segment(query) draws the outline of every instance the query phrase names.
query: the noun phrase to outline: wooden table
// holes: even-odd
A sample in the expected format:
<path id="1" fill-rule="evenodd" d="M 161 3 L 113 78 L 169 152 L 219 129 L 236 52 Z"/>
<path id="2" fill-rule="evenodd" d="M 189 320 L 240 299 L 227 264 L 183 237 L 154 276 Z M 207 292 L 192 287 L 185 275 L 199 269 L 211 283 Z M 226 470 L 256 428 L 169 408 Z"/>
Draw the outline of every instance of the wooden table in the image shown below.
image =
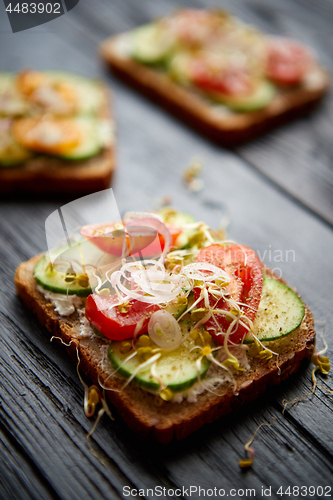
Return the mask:
<path id="1" fill-rule="evenodd" d="M 225 489 L 225 496 L 246 497 L 246 488 L 255 489 L 257 497 L 262 498 L 262 488 L 272 488 L 272 498 L 299 498 L 301 493 L 279 496 L 277 488 L 292 486 L 332 486 L 333 424 L 331 375 L 322 379 L 314 395 L 282 414 L 282 402 L 307 394 L 311 389 L 311 369 L 309 364 L 284 384 L 268 391 L 264 396 L 236 413 L 205 428 L 181 442 L 162 448 L 140 442 L 118 418 L 113 422 L 104 416 L 94 435 L 94 449 L 106 461 L 104 466 L 89 450 L 85 436 L 93 424 L 84 415 L 82 407 L 83 392 L 73 364 L 62 347 L 50 342 L 48 333 L 15 295 L 13 276 L 17 264 L 46 249 L 44 221 L 51 212 L 68 201 L 60 198 L 38 200 L 27 197 L 2 199 L 0 207 L 1 241 L 0 249 L 1 413 L 1 453 L 0 498 L 35 499 L 98 499 L 136 498 L 123 496 L 128 487 L 135 490 L 159 487 L 186 489 L 179 492 L 184 499 L 190 486 Z M 105 78 L 113 90 L 118 134 L 117 145 L 118 169 L 113 187 L 120 210 L 151 208 L 163 196 L 170 195 L 174 205 L 216 225 L 222 213 L 230 217 L 229 233 L 231 237 L 257 250 L 269 266 L 279 268 L 287 281 L 297 288 L 314 313 L 319 334 L 324 328 L 331 358 L 333 354 L 333 268 L 333 142 L 332 97 L 328 96 L 315 112 L 235 151 L 228 151 L 212 144 L 112 77 L 96 55 L 97 46 L 108 35 L 126 30 L 177 7 L 176 0 L 81 0 L 79 5 L 68 14 L 44 26 L 12 35 L 1 2 L 0 11 L 0 70 L 5 71 L 30 67 L 40 69 L 63 69 Z M 218 2 L 237 15 L 267 31 L 297 38 L 312 46 L 328 69 L 333 70 L 333 4 L 331 0 L 235 0 Z M 181 172 L 194 156 L 204 163 L 204 189 L 197 193 L 189 192 L 182 183 Z M 256 455 L 252 470 L 240 471 L 237 461 L 243 457 L 243 446 L 261 422 L 273 422 L 273 426 L 260 429 L 254 444 Z M 182 0 L 183 5 L 214 6 L 217 2 L 200 0 Z M 321 498 L 320 488 L 312 498 Z M 318 335 L 318 347 L 324 344 Z M 192 489 L 192 498 L 200 497 Z M 147 499 L 156 497 L 148 492 Z"/>

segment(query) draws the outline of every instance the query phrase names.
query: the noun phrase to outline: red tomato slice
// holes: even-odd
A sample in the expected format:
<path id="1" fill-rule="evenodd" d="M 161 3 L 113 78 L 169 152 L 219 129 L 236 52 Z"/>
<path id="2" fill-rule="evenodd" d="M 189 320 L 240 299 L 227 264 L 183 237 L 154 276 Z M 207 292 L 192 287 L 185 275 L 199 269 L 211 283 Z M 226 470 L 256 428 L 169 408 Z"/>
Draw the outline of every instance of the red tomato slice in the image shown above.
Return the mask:
<path id="1" fill-rule="evenodd" d="M 106 337 L 112 340 L 118 341 L 133 338 L 137 324 L 141 322 L 142 325 L 137 332 L 137 336 L 146 332 L 150 316 L 159 309 L 159 306 L 145 303 L 137 300 L 130 300 L 129 305 L 128 312 L 121 313 L 118 307 L 119 299 L 115 296 L 106 297 L 96 294 L 91 294 L 87 299 L 85 310 L 85 315 L 89 322 L 100 332 Z"/>
<path id="2" fill-rule="evenodd" d="M 232 66 L 217 68 L 216 66 L 212 65 L 204 58 L 193 60 L 190 67 L 190 77 L 194 84 L 206 91 L 217 92 L 230 96 L 242 96 L 250 94 L 253 90 L 253 83 L 251 80 L 249 73 L 245 67 Z"/>
<path id="3" fill-rule="evenodd" d="M 176 241 L 177 239 L 183 231 L 183 229 L 175 226 L 169 225 L 171 224 L 166 223 L 166 227 L 167 227 L 171 235 L 172 241 L 171 246 L 174 247 L 176 246 Z M 163 249 L 165 244 L 164 238 L 161 234 L 160 236 L 160 240 L 162 245 L 162 249 Z"/>
<path id="4" fill-rule="evenodd" d="M 164 235 L 158 234 L 158 239 L 157 239 L 150 245 L 144 249 L 143 255 L 154 255 L 159 252 L 164 250 L 165 244 L 165 240 L 163 236 Z M 171 235 L 171 249 L 176 246 L 176 241 L 178 237 L 182 232 L 182 229 L 174 226 L 172 226 L 166 223 L 167 224 L 165 224 L 169 231 Z"/>
<path id="5" fill-rule="evenodd" d="M 263 275 L 261 263 L 258 257 L 254 251 L 248 247 L 241 245 L 221 245 L 215 244 L 201 250 L 197 258 L 197 262 L 208 262 L 226 271 L 229 275 L 231 279 L 230 285 L 226 289 L 236 301 L 247 305 L 239 306 L 243 314 L 253 322 L 258 309 L 262 291 L 263 281 Z M 215 321 L 211 318 L 205 325 L 207 329 L 212 335 L 218 343 L 223 343 L 224 335 L 218 334 Z M 239 325 L 236 331 L 230 336 L 230 340 L 234 343 L 240 342 L 248 330 L 244 326 Z M 215 313 L 214 315 L 222 332 L 226 332 L 231 323 L 226 320 L 225 315 Z M 225 300 L 221 298 L 216 305 L 216 300 L 212 296 L 209 303 L 219 309 L 230 310 L 229 306 Z M 195 297 L 198 298 L 200 294 L 200 290 L 195 288 Z"/>
<path id="6" fill-rule="evenodd" d="M 311 56 L 306 48 L 300 44 L 292 40 L 280 38 L 273 38 L 269 41 L 268 50 L 268 54 L 266 72 L 267 76 L 278 84 L 287 85 L 294 85 L 302 82 L 308 70 L 311 63 Z"/>

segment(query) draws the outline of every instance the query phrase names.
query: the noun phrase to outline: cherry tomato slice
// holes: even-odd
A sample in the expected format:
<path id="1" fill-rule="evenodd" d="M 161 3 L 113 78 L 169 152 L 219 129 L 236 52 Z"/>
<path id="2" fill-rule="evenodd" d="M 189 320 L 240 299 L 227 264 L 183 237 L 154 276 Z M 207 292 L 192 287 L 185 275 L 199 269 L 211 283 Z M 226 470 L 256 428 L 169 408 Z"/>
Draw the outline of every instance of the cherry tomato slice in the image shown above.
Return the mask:
<path id="1" fill-rule="evenodd" d="M 118 341 L 133 338 L 138 322 L 141 325 L 137 332 L 137 336 L 146 332 L 150 316 L 159 309 L 159 306 L 149 304 L 133 299 L 128 302 L 127 312 L 120 312 L 118 305 L 119 301 L 116 295 L 107 297 L 96 294 L 90 294 L 87 299 L 85 311 L 85 315 L 89 322 L 100 332 L 106 337 L 112 340 Z"/>
<path id="2" fill-rule="evenodd" d="M 268 54 L 266 72 L 267 76 L 275 82 L 282 85 L 295 85 L 302 82 L 308 70 L 311 63 L 311 56 L 306 48 L 300 44 L 292 40 L 280 38 L 272 38 L 269 43 L 268 48 Z"/>
<path id="3" fill-rule="evenodd" d="M 165 244 L 165 240 L 162 234 L 158 234 L 158 238 L 157 238 L 141 252 L 143 256 L 148 256 L 155 255 L 159 253 L 164 250 Z M 182 232 L 182 229 L 174 226 L 172 226 L 166 223 L 165 224 L 169 231 L 171 236 L 171 249 L 176 248 L 176 241 L 178 237 Z"/>
<path id="4" fill-rule="evenodd" d="M 262 291 L 263 281 L 263 275 L 261 263 L 258 257 L 254 251 L 248 247 L 241 245 L 220 245 L 216 244 L 202 249 L 198 255 L 197 262 L 208 262 L 223 269 L 229 274 L 231 281 L 226 289 L 236 301 L 247 305 L 241 305 L 240 308 L 244 316 L 253 321 L 256 315 L 258 309 Z M 224 334 L 230 325 L 223 314 L 214 313 L 214 315 L 223 335 L 216 330 L 216 322 L 211 318 L 205 325 L 207 329 L 219 344 L 224 342 Z M 248 330 L 244 326 L 239 325 L 236 331 L 230 335 L 230 341 L 234 343 L 240 342 Z M 216 299 L 210 296 L 210 304 L 219 309 L 229 310 L 230 308 L 225 299 L 220 299 L 216 304 Z M 195 297 L 198 298 L 200 294 L 200 290 L 195 288 Z"/>
<path id="5" fill-rule="evenodd" d="M 218 68 L 214 65 L 211 65 L 208 60 L 202 59 L 195 59 L 190 66 L 190 77 L 194 84 L 206 91 L 217 92 L 229 96 L 242 96 L 250 94 L 253 90 L 253 83 L 249 73 L 245 67 L 231 66 Z"/>

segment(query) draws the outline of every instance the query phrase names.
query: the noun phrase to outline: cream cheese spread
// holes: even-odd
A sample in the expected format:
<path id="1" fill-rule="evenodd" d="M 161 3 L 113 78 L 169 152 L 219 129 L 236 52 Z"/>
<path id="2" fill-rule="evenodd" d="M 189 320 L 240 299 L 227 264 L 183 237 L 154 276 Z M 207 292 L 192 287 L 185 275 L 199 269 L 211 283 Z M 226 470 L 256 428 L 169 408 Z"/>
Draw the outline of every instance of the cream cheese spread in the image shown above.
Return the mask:
<path id="1" fill-rule="evenodd" d="M 54 310 L 61 316 L 68 316 L 74 313 L 76 309 L 82 307 L 83 303 L 83 299 L 75 295 L 67 295 L 54 293 L 44 289 L 41 286 L 37 285 L 37 288 L 40 293 L 42 293 L 45 298 L 46 299 L 51 301 L 55 308 Z"/>

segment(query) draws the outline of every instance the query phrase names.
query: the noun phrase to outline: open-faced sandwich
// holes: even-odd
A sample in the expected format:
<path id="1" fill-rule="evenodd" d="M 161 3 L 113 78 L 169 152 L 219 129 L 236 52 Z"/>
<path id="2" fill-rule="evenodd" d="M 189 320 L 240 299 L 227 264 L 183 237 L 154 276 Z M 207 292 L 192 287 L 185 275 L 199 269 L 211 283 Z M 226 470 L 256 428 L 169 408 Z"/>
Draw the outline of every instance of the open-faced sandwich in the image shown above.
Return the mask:
<path id="1" fill-rule="evenodd" d="M 324 94 L 328 87 L 327 73 L 319 66 L 310 50 L 294 40 L 267 35 L 233 17 L 224 11 L 214 10 L 182 9 L 167 17 L 158 19 L 134 30 L 108 39 L 101 45 L 101 55 L 118 75 L 204 134 L 226 145 L 233 145 L 250 139 L 276 125 L 293 117 L 306 110 Z"/>
<path id="2" fill-rule="evenodd" d="M 19 191 L 45 193 L 53 192 L 68 193 L 84 193 L 104 189 L 109 186 L 114 168 L 113 123 L 110 113 L 108 92 L 104 84 L 99 81 L 72 74 L 55 71 L 41 72 L 26 70 L 17 74 L 0 73 L 0 192 L 15 192 Z"/>
<path id="3" fill-rule="evenodd" d="M 281 382 L 298 369 L 302 360 L 312 356 L 315 336 L 312 314 L 297 293 L 263 266 L 254 250 L 241 244 L 223 241 L 223 236 L 189 216 L 166 207 L 157 213 L 127 213 L 123 219 L 109 224 L 94 224 L 81 227 L 76 244 L 55 249 L 21 264 L 17 269 L 15 280 L 18 293 L 52 334 L 68 346 L 73 358 L 80 358 L 79 369 L 96 385 L 87 393 L 88 415 L 98 402 L 101 388 L 105 389 L 110 400 L 128 425 L 139 434 L 167 444 L 172 438 L 181 439 L 209 422 L 228 413 L 262 394 L 269 385 Z"/>

